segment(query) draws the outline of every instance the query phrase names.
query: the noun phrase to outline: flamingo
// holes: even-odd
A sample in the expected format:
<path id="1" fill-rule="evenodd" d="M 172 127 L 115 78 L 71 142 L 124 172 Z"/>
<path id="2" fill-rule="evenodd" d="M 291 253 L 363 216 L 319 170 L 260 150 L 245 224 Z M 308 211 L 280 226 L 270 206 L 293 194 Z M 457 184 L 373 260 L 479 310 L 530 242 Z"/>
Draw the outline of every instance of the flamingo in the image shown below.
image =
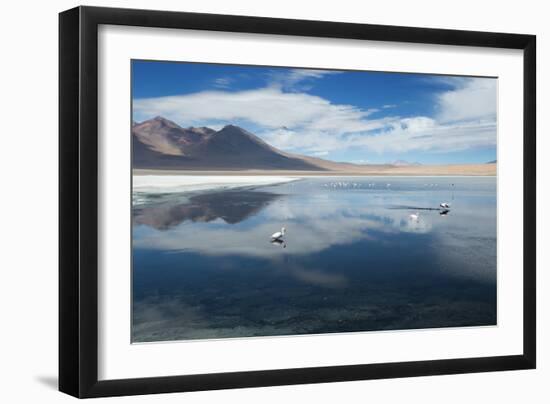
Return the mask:
<path id="1" fill-rule="evenodd" d="M 418 212 L 417 212 L 413 214 L 410 214 L 409 218 L 412 220 L 417 221 L 418 221 L 419 217 L 420 216 Z"/>
<path id="2" fill-rule="evenodd" d="M 440 202 L 440 207 L 444 209 L 450 209 L 450 205 L 448 203 L 444 202 L 442 202 L 441 204 Z"/>
<path id="3" fill-rule="evenodd" d="M 280 232 L 277 232 L 271 235 L 271 239 L 274 240 L 281 240 L 285 234 L 286 230 L 285 227 L 282 227 Z"/>

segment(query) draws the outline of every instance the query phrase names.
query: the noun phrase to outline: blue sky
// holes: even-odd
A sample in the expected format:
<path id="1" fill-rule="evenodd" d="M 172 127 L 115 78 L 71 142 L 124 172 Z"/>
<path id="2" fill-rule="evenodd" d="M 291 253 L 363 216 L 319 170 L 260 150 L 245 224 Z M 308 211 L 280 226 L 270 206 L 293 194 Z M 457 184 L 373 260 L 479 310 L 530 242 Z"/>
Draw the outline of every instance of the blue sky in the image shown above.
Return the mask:
<path id="1" fill-rule="evenodd" d="M 140 122 L 160 115 L 183 126 L 208 126 L 218 130 L 227 124 L 238 125 L 259 136 L 270 144 L 285 151 L 319 157 L 335 161 L 362 163 L 384 163 L 403 160 L 428 164 L 467 163 L 483 163 L 496 159 L 496 79 L 395 73 L 320 70 L 310 69 L 145 61 L 132 61 L 133 120 Z"/>

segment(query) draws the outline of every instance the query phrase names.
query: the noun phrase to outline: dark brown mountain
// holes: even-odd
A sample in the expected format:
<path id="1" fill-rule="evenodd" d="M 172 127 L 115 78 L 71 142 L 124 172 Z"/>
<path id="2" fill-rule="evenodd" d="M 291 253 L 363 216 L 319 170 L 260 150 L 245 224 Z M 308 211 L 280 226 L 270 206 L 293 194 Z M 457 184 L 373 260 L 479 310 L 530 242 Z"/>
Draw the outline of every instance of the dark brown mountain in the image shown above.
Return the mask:
<path id="1" fill-rule="evenodd" d="M 331 163 L 320 159 L 315 159 L 283 152 L 271 146 L 253 134 L 237 126 L 228 125 L 219 131 L 204 127 L 194 128 L 182 128 L 173 122 L 161 117 L 132 125 L 133 162 L 133 168 L 156 169 L 209 170 L 240 170 L 245 169 L 302 170 L 325 171 L 322 162 Z"/>

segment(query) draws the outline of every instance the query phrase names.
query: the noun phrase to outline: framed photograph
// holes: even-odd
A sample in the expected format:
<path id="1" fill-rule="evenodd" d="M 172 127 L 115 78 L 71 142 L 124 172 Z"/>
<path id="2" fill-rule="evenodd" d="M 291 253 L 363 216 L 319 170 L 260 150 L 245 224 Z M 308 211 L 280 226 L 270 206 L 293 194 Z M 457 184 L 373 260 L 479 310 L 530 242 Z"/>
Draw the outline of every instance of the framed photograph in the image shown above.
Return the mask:
<path id="1" fill-rule="evenodd" d="M 525 35 L 174 12 L 79 7 L 60 13 L 60 258 L 59 390 L 79 398 L 526 369 L 535 369 L 535 247 L 535 36 Z"/>

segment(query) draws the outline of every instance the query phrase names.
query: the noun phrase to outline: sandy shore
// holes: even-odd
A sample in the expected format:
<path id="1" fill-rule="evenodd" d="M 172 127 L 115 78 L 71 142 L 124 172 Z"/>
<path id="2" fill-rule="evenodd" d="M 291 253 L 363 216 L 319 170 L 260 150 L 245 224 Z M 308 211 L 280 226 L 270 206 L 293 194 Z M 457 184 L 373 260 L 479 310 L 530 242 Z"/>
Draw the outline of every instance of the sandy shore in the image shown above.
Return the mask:
<path id="1" fill-rule="evenodd" d="M 158 176 L 171 175 L 179 175 L 190 176 L 197 175 L 220 176 L 297 176 L 301 177 L 306 176 L 496 176 L 496 164 L 474 164 L 470 165 L 443 165 L 439 166 L 431 165 L 409 166 L 365 166 L 350 170 L 326 171 L 301 171 L 279 170 L 261 170 L 209 171 L 175 170 L 137 169 L 133 169 L 133 175 L 138 176 L 142 176 L 153 175 Z"/>

